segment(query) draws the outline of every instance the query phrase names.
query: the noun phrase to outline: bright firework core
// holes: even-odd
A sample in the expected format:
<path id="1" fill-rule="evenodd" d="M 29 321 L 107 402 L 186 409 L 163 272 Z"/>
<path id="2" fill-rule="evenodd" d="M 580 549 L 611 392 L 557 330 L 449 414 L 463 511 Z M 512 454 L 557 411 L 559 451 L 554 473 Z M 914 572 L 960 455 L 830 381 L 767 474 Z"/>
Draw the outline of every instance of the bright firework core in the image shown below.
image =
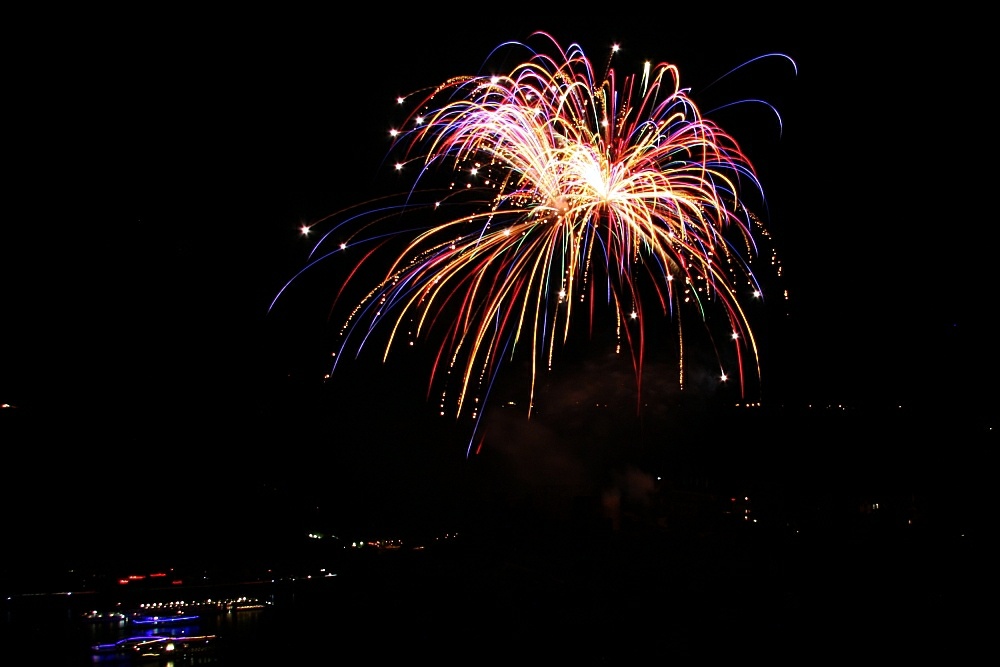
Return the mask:
<path id="1" fill-rule="evenodd" d="M 422 96 L 416 93 L 397 99 L 409 109 L 409 116 L 392 131 L 396 170 L 416 178 L 397 206 L 372 205 L 370 214 L 356 207 L 321 238 L 314 249 L 315 261 L 343 254 L 325 249 L 336 231 L 351 247 L 367 246 L 356 261 L 365 262 L 388 234 L 407 238 L 402 252 L 394 249 L 382 282 L 372 287 L 349 314 L 341 330 L 340 350 L 352 343 L 359 348 L 380 321 L 389 333 L 384 358 L 399 338 L 432 340 L 438 349 L 431 379 L 449 374 L 456 416 L 467 406 L 478 421 L 501 361 L 522 350 L 531 356 L 533 398 L 537 369 L 551 365 L 553 349 L 568 338 L 575 304 L 592 315 L 597 298 L 611 306 L 630 349 L 639 385 L 645 344 L 644 318 L 658 314 L 676 321 L 681 381 L 683 377 L 682 319 L 707 327 L 718 316 L 736 351 L 742 389 L 746 358 L 757 373 L 757 344 L 740 301 L 761 293 L 748 263 L 757 253 L 753 234 L 764 229 L 742 200 L 745 189 L 762 201 L 762 193 L 752 165 L 731 136 L 705 117 L 680 85 L 678 68 L 670 64 L 645 65 L 642 74 L 617 79 L 614 68 L 599 74 L 576 44 L 565 50 L 544 34 L 555 56 L 527 48 L 530 58 L 504 75 L 455 77 Z"/>

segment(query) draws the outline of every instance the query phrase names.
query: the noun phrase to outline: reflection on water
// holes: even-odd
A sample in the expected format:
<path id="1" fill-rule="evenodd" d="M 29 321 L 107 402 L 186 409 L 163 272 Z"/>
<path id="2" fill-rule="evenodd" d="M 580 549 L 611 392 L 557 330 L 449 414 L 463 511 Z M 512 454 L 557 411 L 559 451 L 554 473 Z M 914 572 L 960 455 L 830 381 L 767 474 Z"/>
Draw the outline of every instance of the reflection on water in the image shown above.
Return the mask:
<path id="1" fill-rule="evenodd" d="M 251 642 L 260 627 L 261 616 L 268 610 L 263 607 L 252 609 L 227 610 L 199 615 L 197 620 L 151 626 L 137 626 L 133 623 L 102 624 L 98 623 L 87 624 L 89 632 L 84 635 L 87 646 L 105 645 L 131 638 L 166 638 L 172 640 L 179 652 L 182 641 L 209 637 L 217 638 L 216 643 L 206 646 L 197 644 L 188 651 L 188 655 L 175 658 L 166 658 L 162 655 L 167 647 L 162 645 L 161 655 L 149 656 L 167 660 L 167 664 L 205 664 L 217 662 L 227 654 L 226 647 L 241 653 L 240 644 Z M 104 661 L 117 662 L 136 662 L 136 657 L 124 657 L 120 653 L 94 657 L 94 662 Z"/>
<path id="2" fill-rule="evenodd" d="M 260 642 L 265 616 L 272 612 L 275 599 L 282 599 L 281 593 L 260 590 L 256 596 L 246 595 L 203 600 L 199 602 L 115 602 L 100 594 L 16 596 L 7 601 L 2 641 L 23 646 L 42 664 L 97 665 L 153 664 L 157 665 L 248 664 L 253 661 L 254 646 Z M 226 592 L 211 591 L 222 597 Z"/>

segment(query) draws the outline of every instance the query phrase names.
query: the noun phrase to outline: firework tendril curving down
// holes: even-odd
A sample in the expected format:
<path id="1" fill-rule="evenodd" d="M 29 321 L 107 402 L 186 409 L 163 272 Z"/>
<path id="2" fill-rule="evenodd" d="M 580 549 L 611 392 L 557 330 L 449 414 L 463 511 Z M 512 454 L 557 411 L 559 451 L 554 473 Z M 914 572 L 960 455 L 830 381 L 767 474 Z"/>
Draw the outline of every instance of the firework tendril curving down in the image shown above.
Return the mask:
<path id="1" fill-rule="evenodd" d="M 395 345 L 433 339 L 437 348 L 427 393 L 445 373 L 457 388 L 454 400 L 441 391 L 440 412 L 470 415 L 478 423 L 501 362 L 525 348 L 531 363 L 530 418 L 538 370 L 552 366 L 554 348 L 568 339 L 571 322 L 593 317 L 595 298 L 610 305 L 620 338 L 623 331 L 635 370 L 637 387 L 641 387 L 646 336 L 644 320 L 652 314 L 676 320 L 681 388 L 684 381 L 683 319 L 705 324 L 716 311 L 735 347 L 741 394 L 747 367 L 759 375 L 758 345 L 748 322 L 745 302 L 762 294 L 749 263 L 756 254 L 755 234 L 767 234 L 741 195 L 747 187 L 763 202 L 762 189 L 750 161 L 733 138 L 704 116 L 680 85 L 678 68 L 664 63 L 618 81 L 610 64 L 600 78 L 578 45 L 564 50 L 550 37 L 540 34 L 553 48 L 554 57 L 517 43 L 501 47 L 526 49 L 531 57 L 504 76 L 464 76 L 398 100 L 413 111 L 392 135 L 400 174 L 417 173 L 412 187 L 395 201 L 357 206 L 303 228 L 330 225 L 312 250 L 309 263 L 278 295 L 314 264 L 348 252 L 361 255 L 346 281 L 353 279 L 362 264 L 391 252 L 383 277 L 354 307 L 342 326 L 333 370 L 348 345 L 359 351 L 377 327 L 387 330 L 383 361 Z"/>

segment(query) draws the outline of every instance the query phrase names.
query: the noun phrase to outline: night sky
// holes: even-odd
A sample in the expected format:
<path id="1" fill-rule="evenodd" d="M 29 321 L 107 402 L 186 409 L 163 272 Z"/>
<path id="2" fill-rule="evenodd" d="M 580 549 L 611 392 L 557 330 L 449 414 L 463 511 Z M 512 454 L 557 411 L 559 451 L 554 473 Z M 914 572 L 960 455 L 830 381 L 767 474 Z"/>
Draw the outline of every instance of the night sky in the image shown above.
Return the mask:
<path id="1" fill-rule="evenodd" d="M 91 530 L 142 517 L 145 507 L 197 515 L 254 526 L 239 504 L 217 501 L 274 484 L 331 507 L 334 519 L 359 530 L 466 520 L 481 508 L 527 497 L 544 513 L 552 496 L 597 495 L 610 487 L 641 488 L 651 476 L 687 467 L 734 485 L 926 485 L 947 478 L 950 489 L 976 486 L 995 419 L 994 244 L 988 91 L 981 73 L 988 59 L 975 17 L 871 17 L 860 12 L 813 16 L 750 11 L 730 15 L 696 6 L 575 18 L 516 15 L 437 16 L 441 9 L 347 15 L 135 15 L 116 32 L 100 17 L 79 17 L 94 30 L 84 38 L 68 16 L 55 27 L 32 23 L 7 86 L 7 214 L 0 243 L 4 312 L 0 338 L 0 404 L 0 440 L 5 441 L 5 499 L 11 529 L 31 539 L 52 529 L 82 544 Z M 478 69 L 493 48 L 506 40 L 526 40 L 535 29 L 548 31 L 564 46 L 577 41 L 596 64 L 620 43 L 615 65 L 620 74 L 640 72 L 644 60 L 673 62 L 702 111 L 745 98 L 764 98 L 780 112 L 785 131 L 762 106 L 740 105 L 712 116 L 737 139 L 759 171 L 789 300 L 772 299 L 756 321 L 762 342 L 762 417 L 738 418 L 720 408 L 740 399 L 698 378 L 697 364 L 712 370 L 712 353 L 689 352 L 693 378 L 683 396 L 677 390 L 674 352 L 650 346 L 639 418 L 630 365 L 609 355 L 608 340 L 573 341 L 540 385 L 537 418 L 498 407 L 501 400 L 523 400 L 526 377 L 517 363 L 501 374 L 482 455 L 466 462 L 467 428 L 439 418 L 424 397 L 430 367 L 420 351 L 383 364 L 372 351 L 322 384 L 332 346 L 326 316 L 338 286 L 334 270 L 309 273 L 269 315 L 275 293 L 305 264 L 310 244 L 297 229 L 346 206 L 400 189 L 386 157 L 390 129 L 401 117 L 394 98 Z M 846 405 L 854 415 L 825 429 L 800 414 L 809 406 Z M 796 60 L 798 75 L 780 58 L 761 62 L 709 87 L 718 77 L 756 56 L 779 52 Z"/>

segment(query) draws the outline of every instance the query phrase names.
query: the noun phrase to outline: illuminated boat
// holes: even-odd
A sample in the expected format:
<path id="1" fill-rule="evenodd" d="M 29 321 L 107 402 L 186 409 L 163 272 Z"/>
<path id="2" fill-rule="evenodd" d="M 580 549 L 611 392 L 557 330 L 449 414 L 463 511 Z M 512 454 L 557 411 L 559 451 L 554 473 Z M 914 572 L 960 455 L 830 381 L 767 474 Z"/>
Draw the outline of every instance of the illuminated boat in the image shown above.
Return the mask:
<path id="1" fill-rule="evenodd" d="M 111 644 L 100 644 L 91 647 L 95 660 L 104 659 L 121 659 L 126 658 L 133 662 L 174 658 L 179 658 L 196 654 L 211 653 L 215 648 L 219 638 L 215 634 L 206 636 L 176 637 L 153 636 L 130 637 Z"/>
<path id="2" fill-rule="evenodd" d="M 166 615 L 162 616 L 156 615 L 137 616 L 130 619 L 131 624 L 143 626 L 169 625 L 192 623 L 200 618 L 198 615 L 186 615 L 178 614 L 176 615 Z"/>
<path id="3" fill-rule="evenodd" d="M 100 644 L 92 646 L 91 649 L 94 654 L 107 656 L 112 655 L 129 655 L 135 652 L 142 650 L 144 646 L 169 639 L 168 637 L 154 636 L 134 636 L 117 641 L 113 643 Z"/>

